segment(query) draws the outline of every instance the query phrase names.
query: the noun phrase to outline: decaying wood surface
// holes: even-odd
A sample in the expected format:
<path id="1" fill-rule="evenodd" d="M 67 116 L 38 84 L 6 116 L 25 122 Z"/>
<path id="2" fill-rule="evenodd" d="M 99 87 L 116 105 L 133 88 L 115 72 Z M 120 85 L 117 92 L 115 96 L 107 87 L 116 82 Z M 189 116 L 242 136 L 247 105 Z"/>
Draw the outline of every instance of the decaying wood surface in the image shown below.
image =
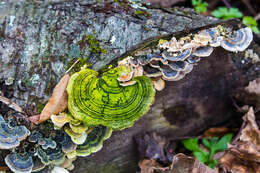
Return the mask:
<path id="1" fill-rule="evenodd" d="M 17 2 L 11 4 L 5 3 L 0 4 L 0 88 L 3 94 L 14 102 L 21 106 L 33 104 L 44 104 L 49 97 L 53 88 L 71 64 L 79 57 L 87 57 L 90 62 L 94 64 L 93 68 L 97 70 L 106 64 L 130 50 L 147 39 L 165 34 L 169 34 L 184 30 L 189 30 L 217 23 L 216 19 L 198 15 L 189 9 L 155 9 L 146 5 L 145 10 L 136 9 L 127 3 L 113 3 L 113 1 L 102 1 L 98 3 L 94 1 L 80 0 L 75 2 L 52 1 L 43 3 Z M 182 80 L 175 82 L 167 82 L 164 90 L 157 93 L 155 102 L 148 114 L 143 117 L 131 128 L 118 132 L 114 132 L 111 138 L 105 142 L 102 150 L 85 158 L 78 158 L 73 172 L 118 173 L 132 173 L 137 170 L 138 152 L 132 136 L 149 131 L 154 131 L 173 139 L 179 136 L 195 135 L 204 130 L 227 121 L 233 114 L 232 102 L 230 96 L 235 89 L 245 85 L 259 73 L 255 68 L 241 63 L 243 53 L 236 54 L 217 48 L 210 57 L 203 58 L 193 71 Z M 107 53 L 93 52 L 90 45 L 82 40 L 88 36 L 93 36 Z M 141 15 L 139 11 L 145 11 Z M 8 82 L 13 79 L 13 83 Z"/>

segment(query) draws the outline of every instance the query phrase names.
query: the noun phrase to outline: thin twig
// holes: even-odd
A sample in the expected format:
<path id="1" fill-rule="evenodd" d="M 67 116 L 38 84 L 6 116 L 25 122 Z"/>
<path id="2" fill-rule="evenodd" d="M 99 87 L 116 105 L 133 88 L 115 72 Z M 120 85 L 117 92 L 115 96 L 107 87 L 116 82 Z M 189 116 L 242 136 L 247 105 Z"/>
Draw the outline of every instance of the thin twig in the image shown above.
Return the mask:
<path id="1" fill-rule="evenodd" d="M 260 19 L 260 13 L 259 13 L 253 18 L 257 21 Z"/>
<path id="2" fill-rule="evenodd" d="M 3 96 L 0 96 L 0 102 L 4 103 L 5 104 L 10 108 L 14 109 L 16 111 L 24 114 L 24 112 L 22 108 L 20 106 L 13 102 L 9 99 Z"/>
<path id="3" fill-rule="evenodd" d="M 231 7 L 230 3 L 226 0 L 222 0 L 225 5 L 227 8 L 231 8 Z"/>
<path id="4" fill-rule="evenodd" d="M 78 63 L 80 59 L 76 59 L 78 60 L 74 62 L 74 64 L 64 73 L 66 74 Z"/>

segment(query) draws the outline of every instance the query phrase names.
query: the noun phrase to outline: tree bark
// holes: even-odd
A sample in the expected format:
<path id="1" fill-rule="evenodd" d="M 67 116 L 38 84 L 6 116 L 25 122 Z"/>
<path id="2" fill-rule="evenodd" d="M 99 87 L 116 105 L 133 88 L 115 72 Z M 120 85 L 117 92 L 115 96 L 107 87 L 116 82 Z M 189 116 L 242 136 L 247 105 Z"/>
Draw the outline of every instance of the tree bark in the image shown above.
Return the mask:
<path id="1" fill-rule="evenodd" d="M 17 2 L 0 4 L 0 88 L 2 93 L 20 106 L 35 104 L 38 108 L 46 102 L 58 80 L 62 77 L 77 57 L 87 57 L 89 62 L 93 64 L 93 69 L 98 70 L 113 60 L 130 51 L 145 40 L 167 34 L 179 33 L 184 35 L 193 30 L 221 22 L 213 18 L 201 16 L 195 13 L 190 9 L 181 8 L 167 9 L 154 8 L 150 6 L 142 6 L 146 9 L 136 9 L 126 2 L 101 1 L 101 2 L 82 0 L 70 2 L 59 0 L 46 2 Z M 126 130 L 114 132 L 111 138 L 104 142 L 104 146 L 101 151 L 85 158 L 78 158 L 75 162 L 76 166 L 73 172 L 118 173 L 134 173 L 137 169 L 138 153 L 132 137 L 138 134 L 149 131 L 156 131 L 170 138 L 187 135 L 195 135 L 209 127 L 223 123 L 233 115 L 230 96 L 235 89 L 246 85 L 249 80 L 260 74 L 253 66 L 248 66 L 241 63 L 243 53 L 237 54 L 227 52 L 220 48 L 216 48 L 211 56 L 202 59 L 192 72 L 183 79 L 176 82 L 167 82 L 164 91 L 157 92 L 156 100 L 148 114 L 136 122 L 134 126 Z M 89 42 L 83 40 L 90 35 L 99 47 L 99 51 L 94 51 Z M 13 78 L 12 85 L 7 86 Z M 5 87 L 10 89 L 7 94 Z M 251 73 L 245 73 L 248 68 Z"/>

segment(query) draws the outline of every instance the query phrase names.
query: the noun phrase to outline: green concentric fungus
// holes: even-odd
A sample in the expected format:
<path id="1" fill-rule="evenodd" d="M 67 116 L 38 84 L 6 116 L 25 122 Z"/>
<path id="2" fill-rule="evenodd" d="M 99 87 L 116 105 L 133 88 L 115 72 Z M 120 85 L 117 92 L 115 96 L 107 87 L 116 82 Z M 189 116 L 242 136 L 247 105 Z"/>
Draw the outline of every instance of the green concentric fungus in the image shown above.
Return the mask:
<path id="1" fill-rule="evenodd" d="M 124 87 L 119 85 L 118 79 L 118 70 L 114 68 L 105 73 L 99 78 L 98 76 L 98 72 L 88 69 L 81 70 L 81 71 L 72 75 L 67 88 L 67 91 L 69 95 L 68 100 L 68 106 L 69 110 L 73 116 L 77 119 L 81 121 L 88 126 L 96 126 L 101 125 L 109 127 L 113 129 L 123 129 L 132 126 L 134 122 L 138 119 L 148 111 L 151 104 L 153 103 L 155 94 L 155 90 L 150 78 L 143 76 L 133 78 L 136 82 L 136 84 L 129 86 Z"/>
<path id="2" fill-rule="evenodd" d="M 92 153 L 99 151 L 102 147 L 103 145 L 103 141 L 107 139 L 111 136 L 112 132 L 112 129 L 107 127 L 101 126 L 97 126 L 89 133 L 84 143 L 80 145 L 78 145 L 76 150 L 77 156 L 88 156 Z"/>

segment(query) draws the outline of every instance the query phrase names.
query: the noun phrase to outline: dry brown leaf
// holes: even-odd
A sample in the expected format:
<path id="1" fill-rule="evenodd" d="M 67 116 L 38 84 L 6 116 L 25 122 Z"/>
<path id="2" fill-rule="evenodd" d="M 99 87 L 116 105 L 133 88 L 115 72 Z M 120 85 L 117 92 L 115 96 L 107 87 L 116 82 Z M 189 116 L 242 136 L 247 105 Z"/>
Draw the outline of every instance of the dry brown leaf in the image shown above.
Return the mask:
<path id="1" fill-rule="evenodd" d="M 248 111 L 243 118 L 244 121 L 241 128 L 239 133 L 232 143 L 228 146 L 228 150 L 227 151 L 223 157 L 219 159 L 220 166 L 232 173 L 260 173 L 260 132 L 258 126 L 255 121 L 255 117 L 253 108 L 251 106 Z"/>
<path id="2" fill-rule="evenodd" d="M 181 153 L 178 153 L 180 154 L 175 155 L 173 159 L 172 166 L 171 164 L 171 169 L 166 172 L 167 173 L 217 173 L 217 170 L 214 170 L 205 165 L 198 160 L 193 157 L 190 157 L 185 155 Z"/>
<path id="3" fill-rule="evenodd" d="M 51 115 L 55 115 L 63 111 L 67 108 L 68 102 L 68 96 L 66 90 L 70 77 L 67 73 L 66 75 L 65 75 L 61 78 L 59 82 L 55 87 L 53 91 L 52 95 L 48 102 L 45 106 L 40 115 L 40 119 L 39 119 L 38 123 L 40 123 L 49 119 Z"/>
<path id="4" fill-rule="evenodd" d="M 244 160 L 236 156 L 232 153 L 231 152 L 227 152 L 219 161 L 220 165 L 226 172 L 237 173 L 260 173 L 260 167 L 258 163 Z"/>
<path id="5" fill-rule="evenodd" d="M 254 94 L 252 93 L 259 95 L 260 97 L 260 78 L 258 78 L 254 80 L 248 83 L 250 84 L 245 88 L 247 92 Z"/>
<path id="6" fill-rule="evenodd" d="M 32 123 L 37 124 L 39 121 L 40 117 L 39 113 L 38 115 L 34 115 L 29 117 L 29 119 Z"/>
<path id="7" fill-rule="evenodd" d="M 154 173 L 155 169 L 158 168 L 162 168 L 162 166 L 157 162 L 153 159 L 143 159 L 145 160 L 140 160 L 138 164 L 141 170 L 141 173 Z"/>
<path id="8" fill-rule="evenodd" d="M 229 145 L 229 151 L 234 155 L 240 158 L 241 158 L 246 161 L 260 162 L 260 153 L 257 149 L 257 146 L 252 143 L 248 142 L 244 142 L 240 141 L 232 145 Z"/>
<path id="9" fill-rule="evenodd" d="M 211 137 L 221 137 L 228 133 L 232 132 L 231 131 L 229 128 L 223 127 L 218 127 L 216 128 L 210 128 L 204 132 L 203 138 L 204 137 L 206 138 Z"/>
<path id="10" fill-rule="evenodd" d="M 254 111 L 252 107 L 250 107 L 248 113 L 243 117 L 244 123 L 244 128 L 242 129 L 240 137 L 239 136 L 240 141 L 250 142 L 260 147 L 260 132 L 257 124 L 256 123 L 255 118 Z"/>
<path id="11" fill-rule="evenodd" d="M 171 166 L 165 167 L 163 167 L 153 159 L 148 160 L 148 159 L 140 161 L 139 164 L 140 169 L 141 167 L 141 173 L 217 173 L 217 170 L 214 170 L 205 165 L 198 160 L 193 157 L 190 157 L 185 155 L 181 153 L 179 153 L 173 157 L 173 160 Z"/>

